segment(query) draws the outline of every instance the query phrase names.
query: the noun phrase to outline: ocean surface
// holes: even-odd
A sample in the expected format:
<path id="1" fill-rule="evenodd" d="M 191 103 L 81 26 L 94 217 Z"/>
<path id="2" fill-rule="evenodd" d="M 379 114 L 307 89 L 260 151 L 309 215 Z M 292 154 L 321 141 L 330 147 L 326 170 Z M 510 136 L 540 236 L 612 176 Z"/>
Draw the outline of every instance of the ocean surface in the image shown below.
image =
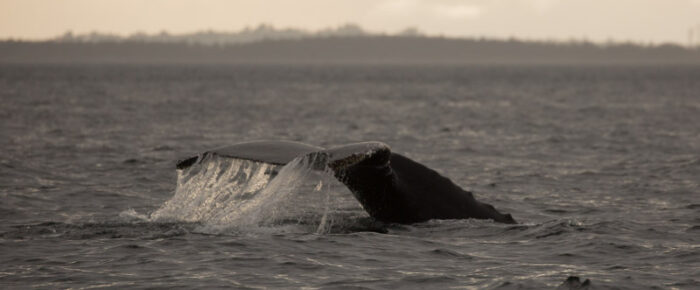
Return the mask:
<path id="1" fill-rule="evenodd" d="M 591 289 L 700 289 L 700 66 L 292 66 L 0 65 L 0 288 L 306 288 L 355 289 L 420 288 L 555 289 L 572 275 L 588 281 Z M 325 147 L 370 140 L 386 142 L 395 151 L 431 167 L 502 212 L 511 213 L 519 223 L 512 226 L 484 220 L 436 220 L 410 225 L 384 224 L 371 220 L 345 187 L 324 172 L 310 169 L 301 159 L 281 169 L 275 178 L 265 174 L 271 165 L 223 158 L 209 160 L 193 171 L 176 171 L 176 161 L 213 148 L 246 141 L 272 139 L 294 140 Z"/>

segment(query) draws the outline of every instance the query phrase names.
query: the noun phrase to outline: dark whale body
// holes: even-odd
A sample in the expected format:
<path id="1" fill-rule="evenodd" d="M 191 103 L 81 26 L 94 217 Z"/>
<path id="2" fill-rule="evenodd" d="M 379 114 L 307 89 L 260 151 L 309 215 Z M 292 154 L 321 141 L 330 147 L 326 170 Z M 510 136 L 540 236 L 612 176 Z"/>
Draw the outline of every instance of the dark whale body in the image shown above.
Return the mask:
<path id="1" fill-rule="evenodd" d="M 450 180 L 429 168 L 402 155 L 392 152 L 386 144 L 379 142 L 361 142 L 327 149 L 297 142 L 281 141 L 260 141 L 237 144 L 208 151 L 201 155 L 213 154 L 225 157 L 250 160 L 280 165 L 284 165 L 298 157 L 312 155 L 332 169 L 336 178 L 346 185 L 370 216 L 380 221 L 398 223 L 410 223 L 421 222 L 433 219 L 464 219 L 468 218 L 489 219 L 504 223 L 516 223 L 511 214 L 501 214 L 491 205 L 477 201 L 469 191 L 465 191 Z M 203 158 L 196 156 L 180 161 L 177 165 L 178 170 L 186 168 Z"/>

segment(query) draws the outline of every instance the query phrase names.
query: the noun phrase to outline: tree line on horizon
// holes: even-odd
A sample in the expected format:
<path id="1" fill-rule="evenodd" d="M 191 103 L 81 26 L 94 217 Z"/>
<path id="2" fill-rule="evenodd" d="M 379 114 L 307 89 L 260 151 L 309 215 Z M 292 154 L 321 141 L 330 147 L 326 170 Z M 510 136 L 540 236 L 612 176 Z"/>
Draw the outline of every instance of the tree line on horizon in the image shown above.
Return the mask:
<path id="1" fill-rule="evenodd" d="M 572 38 L 566 40 L 544 39 L 521 39 L 514 37 L 503 38 L 475 37 L 447 37 L 440 35 L 429 35 L 422 32 L 417 27 L 408 27 L 395 33 L 383 33 L 371 32 L 354 23 L 348 23 L 335 27 L 327 28 L 316 31 L 311 31 L 295 28 L 276 28 L 272 25 L 263 23 L 255 27 L 246 27 L 242 30 L 229 32 L 222 31 L 206 30 L 189 33 L 173 34 L 164 30 L 158 33 L 149 34 L 144 32 L 136 32 L 125 36 L 117 34 L 94 31 L 87 33 L 76 34 L 69 30 L 60 36 L 40 41 L 30 41 L 34 42 L 85 43 L 141 42 L 146 43 L 184 43 L 194 45 L 217 45 L 222 46 L 236 44 L 245 44 L 264 41 L 289 40 L 301 40 L 311 38 L 356 37 L 410 37 L 443 38 L 484 42 L 528 42 L 558 45 L 592 45 L 612 47 L 617 46 L 640 46 L 644 47 L 665 46 L 683 46 L 671 43 L 654 44 L 629 41 L 619 41 L 610 39 L 605 42 L 594 42 L 584 38 L 580 39 Z M 0 42 L 31 42 L 20 39 L 5 39 Z"/>

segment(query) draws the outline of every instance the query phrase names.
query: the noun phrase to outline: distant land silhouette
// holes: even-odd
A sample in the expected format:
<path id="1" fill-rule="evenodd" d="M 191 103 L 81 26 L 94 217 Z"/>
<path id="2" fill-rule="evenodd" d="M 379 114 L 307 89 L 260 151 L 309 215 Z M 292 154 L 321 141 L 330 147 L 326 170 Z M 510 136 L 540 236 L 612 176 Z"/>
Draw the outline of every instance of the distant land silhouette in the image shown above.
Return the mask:
<path id="1" fill-rule="evenodd" d="M 695 64 L 700 64 L 700 47 L 690 48 L 673 44 L 647 45 L 631 43 L 611 42 L 602 44 L 585 41 L 556 42 L 552 41 L 527 41 L 515 39 L 451 38 L 424 35 L 414 28 L 409 28 L 397 34 L 392 35 L 369 33 L 357 25 L 348 24 L 335 28 L 312 32 L 296 29 L 279 29 L 266 25 L 231 33 L 209 31 L 176 35 L 165 32 L 150 35 L 141 33 L 123 37 L 116 35 L 95 33 L 75 35 L 69 32 L 54 39 L 43 41 L 24 41 L 10 40 L 0 41 L 0 63 L 149 63 L 156 64 L 179 63 L 229 64 L 453 64 Z"/>
<path id="2" fill-rule="evenodd" d="M 314 37 L 323 37 L 336 36 L 338 37 L 372 35 L 372 33 L 366 31 L 358 25 L 354 24 L 345 24 L 335 28 L 330 28 L 324 29 L 314 32 L 293 28 L 277 29 L 271 25 L 265 24 L 261 24 L 254 28 L 247 27 L 240 31 L 236 32 L 220 32 L 209 30 L 191 33 L 179 34 L 171 34 L 165 31 L 155 34 L 148 34 L 140 32 L 125 36 L 95 32 L 74 35 L 70 30 L 63 35 L 52 39 L 57 42 L 82 43 L 121 42 L 175 43 L 180 43 L 212 45 L 242 44 L 270 40 L 286 40 L 307 38 Z M 416 29 L 407 28 L 402 34 L 412 33 L 417 34 L 421 34 Z"/>

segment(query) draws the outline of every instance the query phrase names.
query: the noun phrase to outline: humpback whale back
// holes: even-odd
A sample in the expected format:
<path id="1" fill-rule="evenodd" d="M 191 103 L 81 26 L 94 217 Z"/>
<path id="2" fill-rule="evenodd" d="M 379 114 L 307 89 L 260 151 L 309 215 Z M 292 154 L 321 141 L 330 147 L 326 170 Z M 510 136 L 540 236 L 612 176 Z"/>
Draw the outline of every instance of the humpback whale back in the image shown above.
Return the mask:
<path id="1" fill-rule="evenodd" d="M 313 167 L 320 169 L 331 168 L 336 178 L 348 187 L 355 197 L 372 217 L 385 222 L 410 223 L 426 221 L 430 219 L 462 219 L 467 218 L 492 219 L 497 222 L 516 223 L 509 214 L 501 214 L 493 206 L 475 200 L 471 192 L 465 191 L 450 180 L 431 169 L 400 154 L 392 153 L 388 145 L 380 142 L 364 142 L 340 146 L 327 149 L 297 142 L 283 141 L 258 141 L 237 144 L 208 151 L 198 156 L 191 157 L 177 163 L 177 169 L 183 169 L 189 167 L 208 154 L 280 165 L 286 164 L 298 157 L 313 155 L 319 164 Z"/>

